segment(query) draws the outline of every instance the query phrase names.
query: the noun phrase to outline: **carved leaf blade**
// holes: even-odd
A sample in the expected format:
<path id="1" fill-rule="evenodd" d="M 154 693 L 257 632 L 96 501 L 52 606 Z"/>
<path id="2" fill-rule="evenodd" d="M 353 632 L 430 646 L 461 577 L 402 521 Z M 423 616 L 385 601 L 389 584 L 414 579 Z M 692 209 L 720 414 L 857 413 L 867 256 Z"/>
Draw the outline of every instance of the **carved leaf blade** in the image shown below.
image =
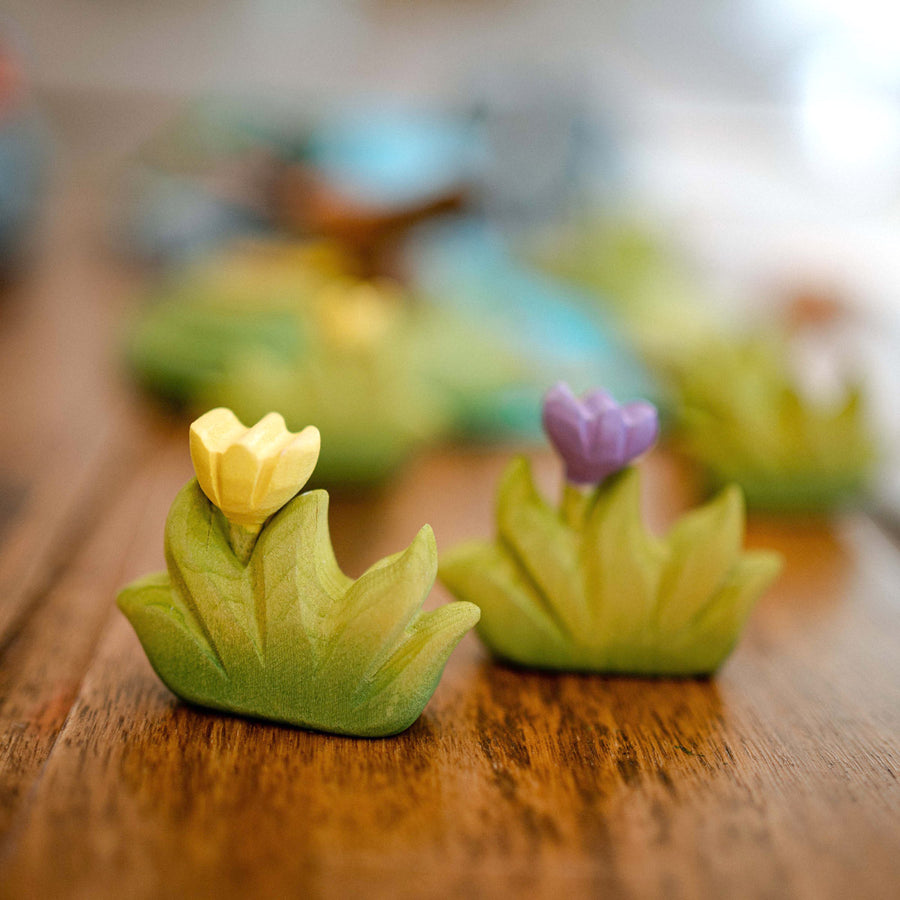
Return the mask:
<path id="1" fill-rule="evenodd" d="M 585 525 L 580 564 L 583 568 L 587 594 L 591 601 L 591 633 L 601 642 L 613 639 L 618 643 L 642 642 L 646 639 L 647 625 L 655 608 L 657 592 L 664 553 L 661 544 L 647 533 L 640 515 L 640 488 L 637 470 L 628 468 L 612 477 L 599 493 Z"/>
<path id="2" fill-rule="evenodd" d="M 496 543 L 470 542 L 456 547 L 442 557 L 439 570 L 441 580 L 455 596 L 480 606 L 483 612 L 477 628 L 479 634 L 498 655 L 514 662 L 552 666 L 565 659 L 570 636 L 545 606 L 545 599 L 536 591 L 532 582 L 522 575 L 515 559 Z"/>
<path id="3" fill-rule="evenodd" d="M 340 612 L 333 617 L 334 630 L 330 639 L 331 649 L 326 668 L 333 676 L 352 681 L 379 667 L 403 639 L 404 633 L 416 618 L 433 584 L 437 568 L 437 552 L 433 532 L 429 526 L 424 526 L 406 550 L 378 562 L 351 584 L 341 601 Z"/>
<path id="4" fill-rule="evenodd" d="M 668 558 L 664 566 L 660 583 L 657 627 L 660 632 L 675 632 L 689 622 L 709 600 L 728 575 L 740 555 L 744 533 L 744 508 L 741 490 L 732 484 L 709 503 L 684 515 L 667 536 Z"/>
<path id="5" fill-rule="evenodd" d="M 246 569 L 234 555 L 228 543 L 225 520 L 204 495 L 197 481 L 193 479 L 176 496 L 166 521 L 164 545 L 167 567 L 172 584 L 199 629 L 226 670 L 251 653 L 258 656 L 261 652 L 261 636 L 258 629 Z"/>
<path id="6" fill-rule="evenodd" d="M 590 624 L 583 581 L 577 577 L 579 536 L 564 524 L 557 511 L 548 506 L 535 489 L 528 460 L 520 458 L 512 462 L 505 473 L 498 492 L 497 521 L 499 537 L 517 560 L 521 569 L 544 599 L 542 605 L 553 610 L 553 616 L 571 633 L 583 632 Z"/>
<path id="7" fill-rule="evenodd" d="M 464 635 L 477 623 L 481 612 L 473 603 L 457 601 L 418 616 L 407 631 L 405 638 L 387 660 L 361 687 L 355 699 L 375 713 L 377 719 L 391 723 L 391 733 L 402 731 L 415 720 L 434 691 L 450 655 Z"/>
<path id="8" fill-rule="evenodd" d="M 227 680 L 227 675 L 202 635 L 197 632 L 178 604 L 167 574 L 159 573 L 139 580 L 120 592 L 116 603 L 134 627 L 153 668 L 170 689 L 187 699 L 196 699 L 196 695 L 220 690 Z"/>

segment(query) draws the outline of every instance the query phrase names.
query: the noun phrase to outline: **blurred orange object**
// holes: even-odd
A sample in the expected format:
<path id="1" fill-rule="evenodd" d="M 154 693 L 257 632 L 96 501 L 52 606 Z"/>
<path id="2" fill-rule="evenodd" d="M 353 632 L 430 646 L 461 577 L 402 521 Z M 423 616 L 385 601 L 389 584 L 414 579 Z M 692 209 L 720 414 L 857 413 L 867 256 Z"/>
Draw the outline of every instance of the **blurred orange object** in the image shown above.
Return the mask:
<path id="1" fill-rule="evenodd" d="M 849 314 L 848 307 L 834 290 L 824 287 L 809 286 L 795 291 L 788 300 L 785 310 L 785 318 L 789 331 L 796 332 L 812 327 L 818 327 L 832 324 Z"/>

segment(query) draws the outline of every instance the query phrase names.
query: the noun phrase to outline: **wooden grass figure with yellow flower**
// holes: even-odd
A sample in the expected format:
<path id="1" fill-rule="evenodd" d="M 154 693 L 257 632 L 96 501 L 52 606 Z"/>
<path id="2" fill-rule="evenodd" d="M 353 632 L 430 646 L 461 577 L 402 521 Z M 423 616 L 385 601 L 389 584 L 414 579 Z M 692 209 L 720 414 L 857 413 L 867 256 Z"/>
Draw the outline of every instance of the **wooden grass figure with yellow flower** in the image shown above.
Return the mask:
<path id="1" fill-rule="evenodd" d="M 133 625 L 155 671 L 176 696 L 199 705 L 328 732 L 373 737 L 399 733 L 414 722 L 433 693 L 451 651 L 479 618 L 477 606 L 457 601 L 429 613 L 421 610 L 436 575 L 437 554 L 432 530 L 426 524 L 406 550 L 376 563 L 355 582 L 340 570 L 332 550 L 328 527 L 328 494 L 321 490 L 298 493 L 311 475 L 319 456 L 320 436 L 313 426 L 292 435 L 279 414 L 272 412 L 248 430 L 229 409 L 219 408 L 204 414 L 191 425 L 190 448 L 197 477 L 177 494 L 164 528 L 167 572 L 148 576 L 123 589 L 117 603 Z"/>
<path id="2" fill-rule="evenodd" d="M 641 400 L 620 406 L 604 390 L 594 390 L 579 400 L 564 383 L 548 392 L 543 411 L 544 428 L 565 463 L 566 475 L 560 506 L 553 506 L 537 493 L 526 459 L 514 459 L 503 476 L 497 499 L 497 534 L 494 540 L 467 542 L 442 556 L 439 577 L 457 597 L 477 603 L 482 612 L 477 633 L 499 658 L 527 667 L 649 675 L 701 675 L 715 672 L 733 649 L 752 606 L 780 570 L 780 557 L 770 552 L 743 552 L 744 508 L 741 490 L 732 484 L 707 505 L 686 514 L 662 539 L 649 534 L 641 520 L 639 472 L 628 464 L 654 444 L 658 428 L 656 408 Z"/>

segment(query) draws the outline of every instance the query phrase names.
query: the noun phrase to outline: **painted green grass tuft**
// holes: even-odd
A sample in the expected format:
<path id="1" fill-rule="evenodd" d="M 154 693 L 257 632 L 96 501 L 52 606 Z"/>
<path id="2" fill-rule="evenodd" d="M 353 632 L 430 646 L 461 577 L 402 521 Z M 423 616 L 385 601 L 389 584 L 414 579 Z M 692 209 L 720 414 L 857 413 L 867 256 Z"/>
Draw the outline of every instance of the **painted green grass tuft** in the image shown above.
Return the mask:
<path id="1" fill-rule="evenodd" d="M 118 605 L 131 622 L 157 674 L 177 696 L 199 705 L 328 732 L 369 737 L 393 735 L 411 726 L 433 694 L 450 653 L 479 618 L 478 608 L 469 603 L 452 603 L 429 613 L 421 609 L 437 572 L 437 553 L 432 529 L 425 525 L 407 550 L 377 562 L 355 582 L 342 573 L 333 555 L 327 523 L 328 495 L 322 490 L 298 495 L 266 523 L 246 565 L 237 558 L 229 545 L 227 521 L 205 496 L 194 479 L 177 495 L 166 524 L 165 543 L 167 572 L 137 580 L 119 594 Z"/>
<path id="2" fill-rule="evenodd" d="M 770 552 L 743 552 L 744 506 L 740 489 L 730 486 L 710 503 L 685 515 L 663 539 L 648 534 L 640 517 L 639 475 L 635 468 L 624 469 L 586 496 L 577 516 L 553 508 L 537 493 L 527 461 L 519 458 L 509 465 L 498 492 L 496 540 L 461 544 L 442 557 L 438 576 L 457 598 L 475 603 L 483 610 L 477 633 L 496 656 L 517 664 L 537 668 L 650 675 L 700 675 L 715 672 L 734 648 L 752 606 L 780 571 L 781 558 Z"/>

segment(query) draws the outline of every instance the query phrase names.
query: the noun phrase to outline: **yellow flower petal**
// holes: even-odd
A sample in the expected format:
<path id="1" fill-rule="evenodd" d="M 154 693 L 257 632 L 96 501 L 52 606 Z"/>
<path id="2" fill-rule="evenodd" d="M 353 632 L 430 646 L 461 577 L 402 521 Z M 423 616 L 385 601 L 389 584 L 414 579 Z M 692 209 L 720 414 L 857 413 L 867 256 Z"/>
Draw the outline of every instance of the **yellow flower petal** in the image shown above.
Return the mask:
<path id="1" fill-rule="evenodd" d="M 203 491 L 214 504 L 220 505 L 219 474 L 221 457 L 224 450 L 246 430 L 231 410 L 217 407 L 195 420 L 190 429 L 190 453 L 197 477 Z"/>
<path id="2" fill-rule="evenodd" d="M 192 424 L 190 442 L 192 459 L 201 488 L 209 499 L 218 506 L 231 522 L 255 529 L 298 493 L 310 476 L 317 462 L 320 446 L 319 431 L 312 425 L 295 435 L 288 431 L 280 413 L 269 413 L 251 428 L 244 427 L 230 409 L 218 408 L 203 415 Z"/>
<path id="3" fill-rule="evenodd" d="M 291 490 L 291 486 L 298 483 L 305 484 L 313 472 L 320 452 L 321 438 L 318 429 L 313 426 L 307 426 L 286 446 L 275 460 L 268 489 L 273 495 L 279 495 L 286 491 Z"/>

